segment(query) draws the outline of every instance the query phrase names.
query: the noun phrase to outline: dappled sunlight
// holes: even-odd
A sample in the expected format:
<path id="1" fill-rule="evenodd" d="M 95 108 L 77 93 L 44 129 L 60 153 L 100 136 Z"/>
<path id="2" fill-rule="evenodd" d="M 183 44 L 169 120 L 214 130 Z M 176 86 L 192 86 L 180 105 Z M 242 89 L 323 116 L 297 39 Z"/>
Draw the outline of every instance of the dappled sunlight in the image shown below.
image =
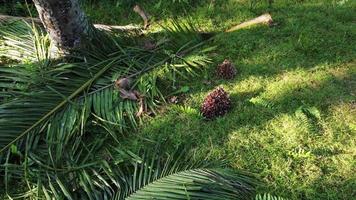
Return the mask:
<path id="1" fill-rule="evenodd" d="M 263 89 L 267 81 L 264 77 L 260 76 L 253 76 L 253 75 L 248 77 L 247 78 L 242 80 L 237 84 L 234 82 L 228 85 L 229 90 L 231 90 L 235 92 L 240 94 L 247 93 L 256 93 L 256 91 L 264 90 Z"/>
<path id="2" fill-rule="evenodd" d="M 286 72 L 277 77 L 268 84 L 263 92 L 258 96 L 251 98 L 249 101 L 257 105 L 280 109 L 284 110 L 292 108 L 296 108 L 304 104 L 312 104 L 317 100 L 326 100 L 314 106 L 327 106 L 333 102 L 331 101 L 337 101 L 343 98 L 350 99 L 352 94 L 348 93 L 343 87 L 353 80 L 349 80 L 352 75 L 352 71 L 353 65 L 346 65 L 340 68 L 319 70 L 314 71 L 304 70 L 301 69 L 294 72 Z"/>
<path id="3" fill-rule="evenodd" d="M 290 150 L 299 146 L 303 144 L 303 142 L 308 142 L 306 141 L 308 140 L 304 141 L 303 135 L 307 135 L 308 131 L 308 129 L 307 125 L 300 121 L 295 115 L 283 114 L 279 116 L 277 116 L 266 125 L 266 131 L 269 132 L 273 133 L 272 138 L 273 136 L 273 144 L 285 148 L 286 150 Z"/>
<path id="4" fill-rule="evenodd" d="M 337 126 L 346 127 L 336 120 L 331 121 L 323 119 L 318 123 L 322 123 L 324 131 L 317 133 L 310 129 L 310 122 L 305 122 L 299 119 L 296 114 L 282 114 L 265 123 L 265 125 L 256 127 L 242 127 L 230 133 L 229 138 L 225 145 L 229 152 L 234 152 L 227 155 L 232 161 L 232 165 L 238 168 L 254 168 L 260 174 L 265 177 L 265 181 L 274 183 L 271 188 L 277 187 L 278 191 L 287 192 L 291 190 L 303 190 L 303 188 L 314 188 L 318 190 L 319 184 L 315 185 L 315 183 L 323 180 L 332 183 L 345 186 L 349 180 L 340 178 L 345 177 L 355 178 L 354 172 L 353 161 L 355 155 L 355 137 L 350 135 L 343 136 L 343 139 L 327 136 L 331 134 L 335 136 L 340 133 L 338 129 L 332 128 L 335 124 L 340 124 Z M 353 116 L 350 112 L 344 117 L 349 118 Z M 304 197 L 309 198 L 312 193 L 306 193 Z M 287 185 L 284 179 L 288 179 Z M 333 190 L 338 191 L 336 186 Z M 349 191 L 348 186 L 345 189 Z"/>
<path id="5" fill-rule="evenodd" d="M 349 146 L 348 151 L 356 156 L 356 137 L 355 139 L 356 133 L 356 109 L 355 102 L 339 102 L 333 105 L 329 109 L 329 113 L 325 121 L 330 125 L 325 128 L 326 137 L 327 135 L 330 139 L 336 139 L 343 140 L 343 142 Z M 333 130 L 338 130 L 334 133 Z"/>

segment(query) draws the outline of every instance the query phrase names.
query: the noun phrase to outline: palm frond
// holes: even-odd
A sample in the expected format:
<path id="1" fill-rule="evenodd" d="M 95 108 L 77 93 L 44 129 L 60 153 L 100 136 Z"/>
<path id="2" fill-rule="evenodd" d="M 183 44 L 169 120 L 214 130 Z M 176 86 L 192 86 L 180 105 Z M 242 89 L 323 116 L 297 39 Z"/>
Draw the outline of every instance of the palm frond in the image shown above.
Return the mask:
<path id="1" fill-rule="evenodd" d="M 137 102 L 121 98 L 118 90 L 113 86 L 116 79 L 123 77 L 129 77 L 133 79 L 132 90 L 138 90 L 144 97 L 145 106 L 152 109 L 158 104 L 162 96 L 158 84 L 158 77 L 166 77 L 174 73 L 179 75 L 192 74 L 196 70 L 205 66 L 209 61 L 204 52 L 195 51 L 194 47 L 199 41 L 179 45 L 165 44 L 154 52 L 139 48 L 125 45 L 117 38 L 99 34 L 96 39 L 96 44 L 73 58 L 67 58 L 54 60 L 49 57 L 36 58 L 35 62 L 11 66 L 0 66 L 0 98 L 6 98 L 0 105 L 0 147 L 2 151 L 0 155 L 0 176 L 5 176 L 5 183 L 25 179 L 30 189 L 26 195 L 31 195 L 35 191 L 47 197 L 82 199 L 108 199 L 116 197 L 125 197 L 138 189 L 128 182 L 126 175 L 133 169 L 132 165 L 123 164 L 124 160 L 119 154 L 112 155 L 104 149 L 104 142 L 113 142 L 119 145 L 120 137 L 127 129 L 137 126 L 137 119 L 136 114 L 140 108 Z M 199 171 L 200 168 L 190 168 L 192 174 L 204 173 L 208 175 L 208 171 Z M 18 149 L 17 153 L 11 152 L 11 146 Z M 215 174 L 210 181 L 214 180 L 219 176 Z M 209 171 L 209 173 L 220 173 L 219 171 Z M 30 49 L 34 46 L 29 45 L 25 47 Z M 146 184 L 154 179 L 147 179 Z M 139 162 L 134 165 L 139 168 Z M 37 56 L 39 50 L 35 48 Z M 40 55 L 49 55 L 47 52 Z M 125 165 L 125 170 L 120 166 Z M 40 38 L 48 36 L 40 35 Z M 20 42 L 23 38 L 17 38 Z"/>
<path id="2" fill-rule="evenodd" d="M 9 59 L 18 61 L 24 63 L 33 62 L 37 62 L 48 59 L 52 56 L 54 48 L 51 44 L 51 42 L 48 35 L 44 33 L 41 29 L 37 27 L 33 24 L 31 25 L 24 21 L 14 21 L 12 22 L 0 22 L 0 56 L 5 57 Z"/>
<path id="3" fill-rule="evenodd" d="M 1 151 L 7 148 L 14 143 L 36 129 L 49 119 L 54 114 L 58 112 L 75 97 L 89 88 L 94 81 L 96 80 L 111 67 L 113 62 L 110 62 L 90 70 L 84 65 L 72 65 L 64 64 L 57 67 L 63 69 L 61 76 L 57 76 L 55 80 L 47 82 L 47 84 L 39 90 L 35 90 L 28 94 L 22 94 L 20 98 L 18 97 L 7 103 L 0 105 L 0 131 L 2 134 L 0 141 L 0 145 Z M 47 78 L 55 78 L 55 76 L 51 76 Z M 72 73 L 66 73 L 71 71 L 69 70 L 73 70 Z M 5 70 L 9 71 L 9 67 Z"/>
<path id="4" fill-rule="evenodd" d="M 43 197 L 59 199 L 145 199 L 246 199 L 250 199 L 254 194 L 254 189 L 257 183 L 254 177 L 246 173 L 217 167 L 207 161 L 203 162 L 194 160 L 191 156 L 192 152 L 179 150 L 175 153 L 169 154 L 162 152 L 149 153 L 138 154 L 116 148 L 106 148 L 102 151 L 102 156 L 94 155 L 82 156 L 88 153 L 96 151 L 106 146 L 102 141 L 93 146 L 88 146 L 88 151 L 78 151 L 80 159 L 75 162 L 77 166 L 72 166 L 68 168 L 47 168 L 44 165 L 35 171 L 29 169 L 27 178 L 32 179 L 29 183 L 36 192 L 39 197 Z M 34 159 L 32 165 L 36 165 L 42 161 L 30 156 Z M 22 195 L 31 195 L 29 191 Z"/>
<path id="5" fill-rule="evenodd" d="M 275 196 L 273 196 L 267 193 L 263 194 L 260 194 L 256 195 L 255 200 L 288 200 L 281 197 Z"/>
<path id="6" fill-rule="evenodd" d="M 216 200 L 219 199 L 223 200 L 228 199 L 250 199 L 253 188 L 248 179 L 250 178 L 232 171 L 224 169 L 193 169 L 175 173 L 157 180 L 149 184 L 126 198 L 127 199 L 163 199 L 167 198 L 172 199 L 212 199 Z"/>

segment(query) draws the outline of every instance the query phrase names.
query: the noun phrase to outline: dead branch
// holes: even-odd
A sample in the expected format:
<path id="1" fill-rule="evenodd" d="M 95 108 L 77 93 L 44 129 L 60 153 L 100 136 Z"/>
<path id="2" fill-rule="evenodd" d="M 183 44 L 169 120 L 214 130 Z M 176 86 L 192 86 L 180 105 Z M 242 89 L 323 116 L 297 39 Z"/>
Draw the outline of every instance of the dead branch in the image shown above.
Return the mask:
<path id="1" fill-rule="evenodd" d="M 271 25 L 273 22 L 271 15 L 268 13 L 265 14 L 248 21 L 242 23 L 238 25 L 234 26 L 231 28 L 225 31 L 226 32 L 231 32 L 244 28 L 249 27 L 253 25 L 262 24 Z"/>
<path id="2" fill-rule="evenodd" d="M 121 32 L 138 31 L 142 30 L 142 27 L 135 25 L 127 25 L 123 26 L 113 25 L 95 24 L 94 23 L 94 27 L 98 29 L 110 32 L 117 32 L 117 31 Z"/>
<path id="3" fill-rule="evenodd" d="M 145 10 L 138 5 L 135 5 L 133 9 L 134 11 L 135 12 L 141 16 L 141 17 L 144 21 L 144 29 L 147 29 L 150 25 L 150 21 L 149 23 L 150 17 L 145 11 Z"/>

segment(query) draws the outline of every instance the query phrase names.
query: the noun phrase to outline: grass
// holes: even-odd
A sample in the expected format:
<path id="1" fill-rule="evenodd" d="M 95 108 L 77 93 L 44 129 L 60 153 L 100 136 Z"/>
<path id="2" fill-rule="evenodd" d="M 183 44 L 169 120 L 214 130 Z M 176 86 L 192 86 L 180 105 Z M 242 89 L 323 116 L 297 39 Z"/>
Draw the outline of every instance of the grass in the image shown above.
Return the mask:
<path id="1" fill-rule="evenodd" d="M 191 90 L 184 94 L 185 98 L 178 105 L 170 104 L 163 106 L 157 116 L 145 119 L 138 133 L 134 133 L 124 144 L 129 148 L 136 149 L 143 145 L 154 146 L 154 141 L 164 141 L 173 149 L 183 143 L 193 144 L 199 157 L 206 159 L 219 160 L 236 169 L 243 169 L 258 174 L 268 187 L 260 188 L 259 192 L 268 192 L 293 199 L 353 199 L 356 195 L 356 66 L 355 58 L 356 54 L 355 2 L 351 1 L 336 1 L 276 1 L 271 7 L 261 2 L 251 9 L 249 2 L 230 0 L 207 0 L 206 2 L 188 6 L 184 4 L 165 4 L 157 6 L 159 1 L 154 1 L 154 6 L 141 2 L 160 24 L 164 25 L 165 19 L 176 17 L 180 20 L 190 17 L 205 30 L 217 32 L 266 12 L 270 12 L 277 25 L 272 27 L 259 26 L 219 36 L 210 44 L 218 47 L 212 57 L 214 61 L 199 78 L 178 81 L 178 87 L 188 86 Z M 94 22 L 113 24 L 140 23 L 140 19 L 122 4 L 116 7 L 116 1 L 105 0 L 83 5 L 86 11 Z M 204 121 L 199 113 L 200 105 L 206 95 L 217 86 L 221 86 L 230 93 L 233 103 L 233 110 L 225 116 L 212 121 Z M 230 81 L 219 80 L 214 74 L 215 66 L 226 58 L 234 62 L 238 70 L 238 76 Z M 159 25 L 154 25 L 153 30 L 159 29 Z"/>

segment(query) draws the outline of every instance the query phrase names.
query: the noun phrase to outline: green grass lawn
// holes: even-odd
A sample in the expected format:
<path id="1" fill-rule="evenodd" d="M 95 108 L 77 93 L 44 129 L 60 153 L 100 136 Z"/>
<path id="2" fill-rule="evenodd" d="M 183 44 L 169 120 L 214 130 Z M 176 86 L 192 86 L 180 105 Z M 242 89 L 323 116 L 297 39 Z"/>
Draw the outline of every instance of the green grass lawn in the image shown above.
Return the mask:
<path id="1" fill-rule="evenodd" d="M 214 31 L 221 31 L 235 24 L 269 11 L 277 24 L 273 27 L 255 27 L 222 35 L 210 45 L 217 45 L 217 50 L 213 56 L 214 62 L 200 78 L 180 82 L 180 86 L 189 86 L 191 90 L 186 95 L 186 99 L 177 105 L 167 105 L 159 115 L 145 122 L 139 132 L 132 137 L 137 148 L 142 145 L 142 138 L 147 138 L 153 141 L 165 141 L 174 147 L 184 143 L 193 143 L 202 158 L 224 160 L 229 166 L 257 173 L 268 186 L 267 191 L 293 199 L 351 199 L 356 197 L 356 76 L 356 46 L 355 5 L 350 1 L 343 4 L 319 2 L 289 3 L 275 3 L 271 9 L 261 3 L 251 10 L 248 5 L 237 1 L 228 1 L 211 1 L 190 10 L 191 17 L 205 30 Z M 206 95 L 217 86 L 221 86 L 230 93 L 233 103 L 233 110 L 225 116 L 213 121 L 204 121 L 199 113 L 201 103 Z M 226 58 L 231 59 L 238 69 L 238 76 L 230 82 L 217 79 L 214 72 L 217 64 Z M 127 146 L 133 145 L 131 140 Z"/>
<path id="2" fill-rule="evenodd" d="M 221 35 L 208 45 L 218 47 L 212 55 L 213 62 L 200 77 L 178 81 L 178 87 L 188 86 L 190 90 L 177 105 L 171 104 L 164 105 L 157 116 L 145 119 L 138 132 L 133 133 L 125 143 L 128 148 L 136 149 L 144 145 L 154 147 L 154 141 L 166 142 L 169 150 L 186 143 L 192 144 L 197 150 L 197 156 L 206 159 L 219 160 L 236 169 L 243 169 L 257 174 L 264 183 L 259 192 L 268 192 L 292 199 L 356 199 L 356 43 L 356 3 L 350 0 L 336 1 L 317 1 L 301 0 L 277 1 L 270 7 L 264 3 L 259 3 L 251 9 L 248 1 L 226 0 L 206 0 L 205 3 L 160 5 L 155 1 L 154 6 L 147 2 L 143 4 L 156 21 L 164 25 L 166 19 L 176 17 L 180 20 L 190 18 L 206 31 L 219 32 L 243 21 L 250 19 L 266 12 L 270 13 L 277 24 L 271 27 L 258 26 Z M 113 24 L 140 23 L 141 19 L 123 5 L 116 6 L 116 2 L 107 0 L 85 5 L 85 10 L 94 22 Z M 233 110 L 225 116 L 212 121 L 203 120 L 199 111 L 204 97 L 217 86 L 221 86 L 230 94 L 233 104 Z M 215 67 L 226 58 L 233 61 L 239 73 L 235 79 L 228 81 L 221 80 L 215 76 Z M 159 30 L 159 26 L 154 24 L 152 30 Z"/>

